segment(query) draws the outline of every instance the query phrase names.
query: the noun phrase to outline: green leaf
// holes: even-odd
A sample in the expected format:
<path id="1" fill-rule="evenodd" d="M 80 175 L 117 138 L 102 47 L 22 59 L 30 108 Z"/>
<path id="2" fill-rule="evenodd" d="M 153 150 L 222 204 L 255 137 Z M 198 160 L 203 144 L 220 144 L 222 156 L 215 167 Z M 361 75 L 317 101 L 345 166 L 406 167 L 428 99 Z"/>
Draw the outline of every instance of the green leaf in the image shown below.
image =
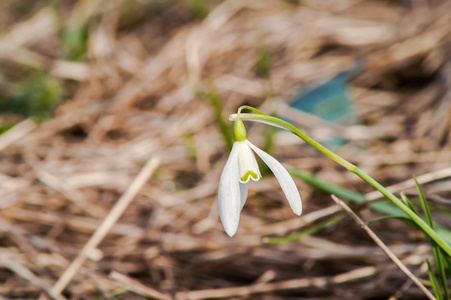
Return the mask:
<path id="1" fill-rule="evenodd" d="M 416 223 L 406 216 L 382 216 L 384 217 L 380 217 L 372 219 L 364 223 L 367 225 L 369 225 L 372 223 L 384 220 L 391 219 L 397 219 L 405 222 L 420 229 L 416 224 Z"/>
<path id="2" fill-rule="evenodd" d="M 40 120 L 48 119 L 53 109 L 57 106 L 61 99 L 62 90 L 58 82 L 51 78 L 50 75 L 42 71 L 35 71 L 28 80 L 15 84 L 12 92 L 3 99 L 0 99 L 0 111 L 5 111 L 26 117 L 35 117 Z"/>
<path id="3" fill-rule="evenodd" d="M 400 218 L 407 217 L 407 215 L 400 209 L 392 204 L 391 202 L 387 201 L 379 201 L 377 202 L 371 203 L 369 206 L 370 209 L 386 214 L 390 216 Z"/>
<path id="4" fill-rule="evenodd" d="M 288 169 L 290 174 L 296 177 L 301 179 L 310 185 L 329 194 L 333 194 L 340 198 L 344 198 L 356 203 L 362 203 L 366 201 L 365 196 L 361 194 L 351 191 L 347 189 L 330 184 L 321 180 L 315 176 L 299 170 L 292 168 Z"/>
<path id="5" fill-rule="evenodd" d="M 345 188 L 339 187 L 320 180 L 317 177 L 299 170 L 291 168 L 287 170 L 291 173 L 290 174 L 305 181 L 308 184 L 312 186 L 329 194 L 333 194 L 340 198 L 348 199 L 352 202 L 357 203 L 362 203 L 366 201 L 366 199 L 364 195 L 351 191 Z M 402 217 L 407 217 L 407 215 L 400 209 L 392 204 L 388 201 L 379 201 L 379 202 L 370 203 L 369 207 L 372 209 L 391 216 Z"/>

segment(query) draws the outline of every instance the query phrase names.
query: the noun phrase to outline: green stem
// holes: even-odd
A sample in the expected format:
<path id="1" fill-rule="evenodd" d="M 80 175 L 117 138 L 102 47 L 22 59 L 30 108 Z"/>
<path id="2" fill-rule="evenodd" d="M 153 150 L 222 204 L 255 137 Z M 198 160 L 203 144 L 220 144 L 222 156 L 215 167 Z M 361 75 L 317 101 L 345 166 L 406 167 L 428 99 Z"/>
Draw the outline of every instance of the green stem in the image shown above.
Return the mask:
<path id="1" fill-rule="evenodd" d="M 255 121 L 265 123 L 273 126 L 280 127 L 289 131 L 296 135 L 336 162 L 344 167 L 351 172 L 355 174 L 368 183 L 381 193 L 383 195 L 390 200 L 412 219 L 428 236 L 432 239 L 451 257 L 451 247 L 445 242 L 439 236 L 426 222 L 417 215 L 406 205 L 402 201 L 367 174 L 351 163 L 336 154 L 302 132 L 291 124 L 278 118 L 266 115 L 252 107 L 246 106 L 241 106 L 238 111 L 241 120 L 246 121 Z M 241 109 L 248 109 L 257 113 L 255 114 L 241 113 Z M 234 120 L 237 115 L 231 115 L 229 119 Z"/>

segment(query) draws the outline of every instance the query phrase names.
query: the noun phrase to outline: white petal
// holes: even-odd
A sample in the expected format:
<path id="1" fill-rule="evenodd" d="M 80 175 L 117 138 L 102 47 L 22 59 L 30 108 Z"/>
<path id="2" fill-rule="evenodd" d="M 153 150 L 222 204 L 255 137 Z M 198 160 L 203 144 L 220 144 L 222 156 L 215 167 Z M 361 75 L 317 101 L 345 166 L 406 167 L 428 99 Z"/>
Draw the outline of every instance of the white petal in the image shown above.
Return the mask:
<path id="1" fill-rule="evenodd" d="M 219 184 L 218 195 L 218 199 L 220 218 L 226 232 L 229 236 L 233 236 L 236 232 L 238 227 L 241 207 L 241 197 L 242 193 L 240 188 L 238 170 L 238 161 L 239 145 L 235 142 L 229 157 L 221 175 Z"/>
<path id="2" fill-rule="evenodd" d="M 286 169 L 274 158 L 262 150 L 257 147 L 247 140 L 246 141 L 247 143 L 268 166 L 274 174 L 280 185 L 294 213 L 298 215 L 302 214 L 302 205 L 301 198 L 299 194 L 298 190 L 293 180 Z"/>
<path id="3" fill-rule="evenodd" d="M 248 193 L 248 183 L 243 183 L 239 182 L 240 190 L 241 207 L 241 211 L 247 199 Z"/>
<path id="4" fill-rule="evenodd" d="M 238 160 L 239 174 L 240 182 L 247 183 L 251 179 L 254 181 L 258 181 L 261 177 L 260 171 L 254 154 L 245 140 L 241 142 L 235 142 L 239 148 L 238 155 Z"/>

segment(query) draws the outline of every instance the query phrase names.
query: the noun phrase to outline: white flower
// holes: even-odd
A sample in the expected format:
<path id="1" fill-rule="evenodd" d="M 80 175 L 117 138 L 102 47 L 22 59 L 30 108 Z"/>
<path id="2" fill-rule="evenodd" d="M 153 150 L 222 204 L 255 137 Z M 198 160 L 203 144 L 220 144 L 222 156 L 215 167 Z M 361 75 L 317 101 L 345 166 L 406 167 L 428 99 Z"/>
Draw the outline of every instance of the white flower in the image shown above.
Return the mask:
<path id="1" fill-rule="evenodd" d="M 240 212 L 246 201 L 248 190 L 248 184 L 249 180 L 258 181 L 261 176 L 255 157 L 252 150 L 265 162 L 274 174 L 280 185 L 294 213 L 298 215 L 302 214 L 302 204 L 300 195 L 294 182 L 288 172 L 278 161 L 268 154 L 254 145 L 246 139 L 246 134 L 243 122 L 239 119 L 235 121 L 234 131 L 235 135 L 235 141 L 228 160 L 221 175 L 218 193 L 218 198 L 220 218 L 226 232 L 229 236 L 233 236 L 237 230 L 239 222 Z"/>

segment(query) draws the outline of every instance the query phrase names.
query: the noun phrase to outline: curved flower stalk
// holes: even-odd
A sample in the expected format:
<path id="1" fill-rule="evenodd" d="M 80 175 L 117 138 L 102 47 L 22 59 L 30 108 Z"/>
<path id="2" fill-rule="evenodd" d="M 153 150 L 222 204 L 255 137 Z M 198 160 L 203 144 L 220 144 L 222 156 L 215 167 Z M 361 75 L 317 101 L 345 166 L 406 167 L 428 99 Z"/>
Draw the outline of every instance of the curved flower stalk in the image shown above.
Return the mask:
<path id="1" fill-rule="evenodd" d="M 229 236 L 233 236 L 237 230 L 239 222 L 240 213 L 246 201 L 248 192 L 248 184 L 249 180 L 258 181 L 261 177 L 260 171 L 256 160 L 252 150 L 265 162 L 274 174 L 280 185 L 294 213 L 298 215 L 302 214 L 302 204 L 300 195 L 294 182 L 288 172 L 278 161 L 268 154 L 254 145 L 246 139 L 246 131 L 243 123 L 238 116 L 234 124 L 234 130 L 235 140 L 228 160 L 221 175 L 219 186 L 218 198 L 220 218 L 226 232 Z"/>
<path id="2" fill-rule="evenodd" d="M 324 154 L 328 157 L 358 176 L 372 186 L 398 207 L 431 239 L 448 255 L 451 256 L 451 245 L 439 236 L 436 231 L 432 228 L 419 216 L 401 200 L 371 177 L 356 166 L 334 153 L 301 131 L 291 124 L 285 121 L 275 117 L 267 115 L 260 111 L 250 106 L 243 106 L 238 109 L 238 113 L 229 116 L 229 120 L 234 121 L 238 120 L 259 122 L 284 129 L 294 134 Z M 252 110 L 253 114 L 245 113 L 240 113 L 244 109 Z"/>

